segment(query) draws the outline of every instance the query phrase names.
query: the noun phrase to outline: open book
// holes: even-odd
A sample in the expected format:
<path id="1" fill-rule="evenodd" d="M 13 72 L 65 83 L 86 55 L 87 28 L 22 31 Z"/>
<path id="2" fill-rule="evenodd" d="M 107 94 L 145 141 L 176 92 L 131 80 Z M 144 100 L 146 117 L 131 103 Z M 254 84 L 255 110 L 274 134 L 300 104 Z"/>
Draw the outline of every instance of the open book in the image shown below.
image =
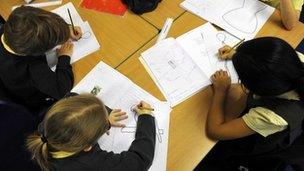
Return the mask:
<path id="1" fill-rule="evenodd" d="M 199 91 L 203 88 L 211 84 L 209 79 L 212 74 L 221 69 L 228 71 L 229 74 L 233 83 L 238 82 L 238 77 L 231 61 L 222 61 L 218 59 L 218 49 L 225 45 L 233 46 L 235 44 L 240 40 L 223 31 L 217 31 L 209 22 L 203 25 L 191 31 L 190 31 L 175 39 L 171 38 L 166 39 L 142 53 L 140 60 L 148 72 L 172 107 L 180 103 Z"/>

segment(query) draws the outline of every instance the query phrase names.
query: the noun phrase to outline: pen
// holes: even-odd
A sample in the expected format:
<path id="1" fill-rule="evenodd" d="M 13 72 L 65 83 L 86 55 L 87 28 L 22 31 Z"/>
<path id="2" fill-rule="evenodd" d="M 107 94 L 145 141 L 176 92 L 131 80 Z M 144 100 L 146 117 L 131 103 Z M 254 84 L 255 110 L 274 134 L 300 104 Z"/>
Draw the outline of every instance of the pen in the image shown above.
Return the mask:
<path id="1" fill-rule="evenodd" d="M 77 35 L 77 32 L 75 30 L 72 18 L 70 12 L 69 8 L 68 10 L 67 8 L 68 13 L 71 23 L 73 31 L 74 34 Z"/>

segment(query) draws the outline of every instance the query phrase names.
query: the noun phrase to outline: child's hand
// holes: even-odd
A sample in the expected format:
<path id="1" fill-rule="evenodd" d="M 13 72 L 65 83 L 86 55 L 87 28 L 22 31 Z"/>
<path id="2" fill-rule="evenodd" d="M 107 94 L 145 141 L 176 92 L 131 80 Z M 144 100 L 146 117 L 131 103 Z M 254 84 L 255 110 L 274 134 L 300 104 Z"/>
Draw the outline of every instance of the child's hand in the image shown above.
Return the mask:
<path id="1" fill-rule="evenodd" d="M 82 31 L 80 27 L 78 26 L 76 26 L 74 27 L 75 31 L 74 33 L 72 26 L 68 27 L 70 28 L 70 38 L 74 40 L 79 40 L 82 36 Z"/>
<path id="2" fill-rule="evenodd" d="M 69 56 L 71 57 L 73 52 L 73 47 L 74 45 L 69 41 L 65 42 L 59 49 L 57 49 L 58 58 L 59 57 L 64 55 Z"/>
<path id="3" fill-rule="evenodd" d="M 211 80 L 213 84 L 214 91 L 226 92 L 229 88 L 231 84 L 231 82 L 230 77 L 229 77 L 227 72 L 222 70 L 220 70 L 216 72 L 211 76 Z"/>
<path id="4" fill-rule="evenodd" d="M 152 110 L 151 105 L 143 101 L 142 101 L 133 109 L 139 116 L 143 114 L 147 114 L 152 115 L 152 112 L 153 108 Z"/>
<path id="5" fill-rule="evenodd" d="M 218 52 L 219 56 L 219 59 L 224 60 L 228 60 L 232 59 L 233 54 L 234 56 L 235 50 L 230 47 L 231 46 L 225 45 L 224 47 L 220 48 Z"/>
<path id="6" fill-rule="evenodd" d="M 126 112 L 121 111 L 121 109 L 113 109 L 108 118 L 111 125 L 111 126 L 118 127 L 125 127 L 125 125 L 118 122 L 126 119 L 128 118 L 128 117 L 126 113 Z"/>

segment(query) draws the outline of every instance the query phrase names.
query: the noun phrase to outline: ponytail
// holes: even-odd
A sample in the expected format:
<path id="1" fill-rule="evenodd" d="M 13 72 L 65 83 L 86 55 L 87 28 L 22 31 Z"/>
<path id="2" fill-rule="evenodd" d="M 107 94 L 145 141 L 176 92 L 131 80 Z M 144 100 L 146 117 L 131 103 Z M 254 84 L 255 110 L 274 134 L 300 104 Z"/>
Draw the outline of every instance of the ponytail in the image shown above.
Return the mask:
<path id="1" fill-rule="evenodd" d="M 49 158 L 49 153 L 47 145 L 47 142 L 43 141 L 42 137 L 37 133 L 34 134 L 29 136 L 27 140 L 27 149 L 31 152 L 32 156 L 32 160 L 33 159 L 36 161 L 43 171 L 49 171 L 50 169 L 48 160 Z"/>

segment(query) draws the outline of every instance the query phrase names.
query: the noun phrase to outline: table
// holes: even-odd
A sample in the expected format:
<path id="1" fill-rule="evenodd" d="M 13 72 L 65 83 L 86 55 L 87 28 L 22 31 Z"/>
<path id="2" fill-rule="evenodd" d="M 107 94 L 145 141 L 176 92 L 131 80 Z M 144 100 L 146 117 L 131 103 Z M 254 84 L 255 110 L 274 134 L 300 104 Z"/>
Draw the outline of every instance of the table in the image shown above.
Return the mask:
<path id="1" fill-rule="evenodd" d="M 180 7 L 179 4 L 185 0 L 162 0 L 159 4 L 157 8 L 153 11 L 149 13 L 146 13 L 142 15 L 141 16 L 146 20 L 159 29 L 162 29 L 163 26 L 165 21 L 168 17 L 175 19 L 180 16 L 186 11 Z"/>
<path id="2" fill-rule="evenodd" d="M 167 170 L 171 171 L 176 171 L 193 170 L 196 166 L 215 144 L 215 141 L 210 140 L 206 135 L 205 130 L 206 118 L 210 103 L 210 100 L 212 96 L 212 92 L 210 87 L 208 87 L 179 105 L 175 107 L 171 113 L 167 164 Z M 120 72 L 125 75 L 138 85 L 153 95 L 161 100 L 165 99 L 138 59 L 140 53 L 144 51 L 155 44 L 156 39 L 153 39 L 116 69 Z M 299 43 L 304 36 L 304 25 L 301 24 L 291 31 L 286 31 L 281 24 L 279 24 L 281 18 L 277 10 L 270 18 L 258 34 L 257 37 L 268 36 L 276 36 L 288 41 L 294 48 Z M 186 12 L 174 22 L 168 36 L 176 37 L 207 22 L 190 13 Z"/>

